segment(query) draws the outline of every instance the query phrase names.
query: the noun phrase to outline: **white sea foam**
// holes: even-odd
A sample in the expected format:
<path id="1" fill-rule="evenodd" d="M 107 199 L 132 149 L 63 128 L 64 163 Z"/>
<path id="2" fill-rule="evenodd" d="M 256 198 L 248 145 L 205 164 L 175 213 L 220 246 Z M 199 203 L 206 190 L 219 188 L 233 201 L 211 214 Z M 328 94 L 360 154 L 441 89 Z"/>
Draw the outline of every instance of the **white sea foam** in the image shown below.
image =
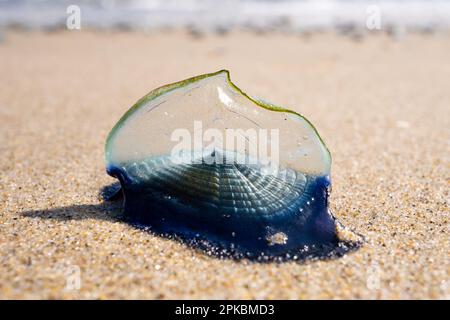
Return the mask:
<path id="1" fill-rule="evenodd" d="M 277 29 L 287 31 L 303 31 L 336 29 L 344 31 L 349 30 L 367 29 L 368 8 L 375 6 L 380 9 L 381 29 L 420 30 L 430 31 L 450 28 L 450 1 L 436 0 L 432 1 L 418 0 L 407 1 L 403 0 L 290 0 L 264 0 L 99 0 L 0 0 L 0 26 L 18 25 L 29 28 L 48 28 L 64 26 L 67 17 L 66 8 L 73 3 L 81 8 L 81 21 L 83 27 L 109 28 L 114 27 L 137 29 L 148 29 L 170 27 L 189 27 L 201 31 L 226 31 L 232 28 L 248 28 L 262 31 Z"/>

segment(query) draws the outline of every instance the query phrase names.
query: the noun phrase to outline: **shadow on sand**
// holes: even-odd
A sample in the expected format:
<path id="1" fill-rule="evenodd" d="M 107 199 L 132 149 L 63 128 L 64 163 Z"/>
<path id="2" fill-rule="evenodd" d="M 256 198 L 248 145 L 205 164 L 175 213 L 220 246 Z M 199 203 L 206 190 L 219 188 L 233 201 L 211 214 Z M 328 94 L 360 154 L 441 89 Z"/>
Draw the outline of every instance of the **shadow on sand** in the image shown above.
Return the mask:
<path id="1" fill-rule="evenodd" d="M 96 205 L 76 205 L 43 210 L 26 211 L 21 213 L 22 216 L 30 218 L 47 219 L 53 219 L 62 221 L 90 219 L 96 219 L 114 222 L 119 222 L 126 223 L 138 229 L 148 232 L 154 236 L 172 239 L 182 243 L 192 250 L 196 250 L 206 255 L 220 259 L 247 260 L 262 263 L 295 261 L 301 263 L 316 260 L 326 260 L 335 259 L 358 249 L 362 243 L 356 243 L 342 242 L 337 245 L 328 247 L 312 248 L 304 252 L 298 252 L 280 256 L 266 256 L 255 255 L 249 252 L 243 253 L 234 250 L 221 244 L 214 243 L 197 235 L 190 237 L 183 235 L 162 233 L 157 232 L 150 227 L 133 222 L 122 214 L 123 204 L 123 199 L 120 184 L 115 183 L 104 187 L 100 191 L 100 197 L 105 201 Z"/>

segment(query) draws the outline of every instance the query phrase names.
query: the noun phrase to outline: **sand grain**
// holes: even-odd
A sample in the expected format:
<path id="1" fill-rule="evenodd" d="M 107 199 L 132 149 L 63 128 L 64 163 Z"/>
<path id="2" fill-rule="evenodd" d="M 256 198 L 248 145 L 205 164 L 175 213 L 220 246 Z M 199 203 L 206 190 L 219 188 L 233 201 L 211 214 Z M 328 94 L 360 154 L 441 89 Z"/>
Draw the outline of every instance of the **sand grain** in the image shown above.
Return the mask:
<path id="1" fill-rule="evenodd" d="M 0 47 L 0 298 L 346 298 L 450 298 L 449 220 L 450 62 L 450 37 L 446 35 L 424 36 L 412 35 L 399 42 L 382 36 L 369 37 L 361 42 L 326 34 L 305 38 L 283 35 L 258 36 L 244 33 L 233 33 L 224 37 L 209 36 L 194 40 L 180 31 L 167 34 L 98 33 L 81 32 L 32 33 L 7 33 Z M 121 206 L 101 204 L 97 190 L 113 181 L 104 171 L 103 146 L 107 133 L 128 107 L 154 87 L 221 68 L 231 69 L 234 82 L 250 93 L 298 110 L 314 123 L 330 148 L 333 158 L 332 176 L 333 180 L 332 209 L 342 223 L 368 238 L 363 248 L 338 260 L 306 263 L 259 264 L 218 260 L 187 248 L 183 245 L 134 228 L 116 219 Z M 81 290 L 66 290 L 66 276 L 76 266 L 81 272 Z"/>

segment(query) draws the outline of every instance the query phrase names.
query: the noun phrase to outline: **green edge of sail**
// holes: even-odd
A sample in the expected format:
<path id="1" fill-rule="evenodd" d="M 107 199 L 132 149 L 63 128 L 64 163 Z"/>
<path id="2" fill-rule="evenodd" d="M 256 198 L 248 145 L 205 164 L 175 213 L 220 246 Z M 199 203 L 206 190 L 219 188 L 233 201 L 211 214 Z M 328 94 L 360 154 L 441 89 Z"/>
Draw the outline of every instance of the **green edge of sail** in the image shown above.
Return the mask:
<path id="1" fill-rule="evenodd" d="M 141 107 L 150 101 L 164 94 L 174 90 L 209 77 L 215 76 L 225 72 L 229 85 L 256 105 L 269 110 L 277 112 L 283 112 L 293 114 L 305 120 L 314 131 L 323 145 L 327 153 L 330 160 L 330 166 L 331 164 L 331 154 L 329 150 L 315 127 L 306 117 L 296 112 L 273 104 L 258 100 L 256 100 L 244 92 L 231 81 L 230 72 L 226 68 L 213 73 L 203 74 L 159 87 L 153 90 L 139 100 L 124 114 L 112 129 L 108 135 L 105 146 L 105 158 L 107 156 L 110 143 L 116 133 L 123 125 L 129 116 L 130 116 Z"/>

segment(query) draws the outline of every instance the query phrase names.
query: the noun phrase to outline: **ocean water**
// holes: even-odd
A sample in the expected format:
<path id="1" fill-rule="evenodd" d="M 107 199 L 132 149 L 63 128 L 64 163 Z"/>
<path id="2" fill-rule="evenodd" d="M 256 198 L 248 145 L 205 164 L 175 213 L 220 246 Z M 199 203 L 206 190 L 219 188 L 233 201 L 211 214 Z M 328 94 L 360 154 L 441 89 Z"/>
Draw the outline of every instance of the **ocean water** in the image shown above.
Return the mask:
<path id="1" fill-rule="evenodd" d="M 424 31 L 445 30 L 450 28 L 450 1 L 434 0 L 278 0 L 117 0 L 0 0 L 0 27 L 19 26 L 32 29 L 37 28 L 48 29 L 66 26 L 67 8 L 70 4 L 79 6 L 81 14 L 81 28 L 105 28 L 144 29 L 187 27 L 200 31 L 208 31 L 225 32 L 233 28 L 245 28 L 260 31 L 277 30 L 297 32 L 334 29 L 341 30 L 414 30 Z"/>

